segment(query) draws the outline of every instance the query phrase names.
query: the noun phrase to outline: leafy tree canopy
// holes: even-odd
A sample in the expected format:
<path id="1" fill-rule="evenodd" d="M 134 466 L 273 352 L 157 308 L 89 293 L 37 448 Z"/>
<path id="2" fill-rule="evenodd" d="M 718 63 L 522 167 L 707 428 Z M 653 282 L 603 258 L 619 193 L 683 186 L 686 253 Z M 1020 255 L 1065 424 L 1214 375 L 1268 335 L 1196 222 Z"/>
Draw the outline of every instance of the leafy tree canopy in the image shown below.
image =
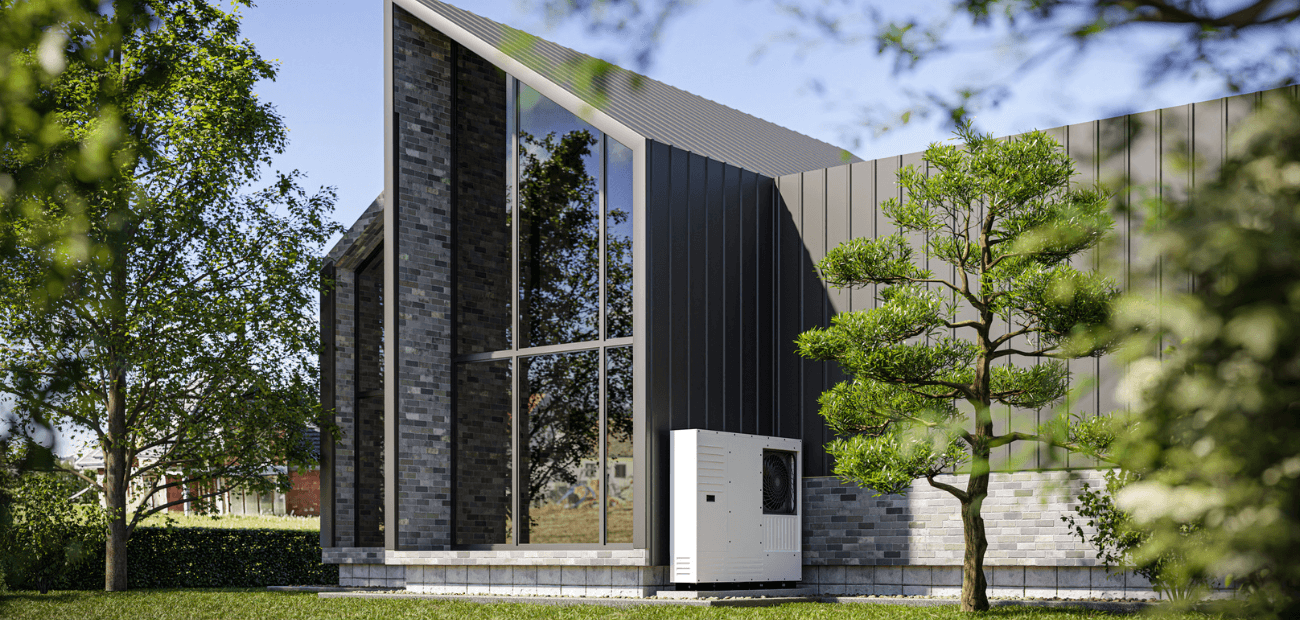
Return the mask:
<path id="1" fill-rule="evenodd" d="M 63 191 L 31 191 L 10 197 L 25 208 L 0 224 L 0 237 L 14 251 L 0 260 L 0 341 L 5 342 L 0 390 L 14 399 L 17 411 L 31 419 L 43 417 L 90 434 L 105 460 L 105 476 L 90 482 L 102 490 L 109 510 L 106 587 L 125 589 L 125 542 L 136 522 L 170 503 L 145 504 L 152 493 L 181 486 L 200 499 L 218 494 L 230 485 L 287 485 L 285 477 L 266 479 L 267 464 L 306 464 L 314 460 L 301 431 L 319 416 L 314 359 L 318 344 L 317 321 L 309 309 L 318 290 L 321 247 L 338 227 L 325 218 L 333 205 L 333 191 L 304 192 L 298 173 L 279 174 L 264 188 L 252 188 L 272 156 L 284 148 L 287 130 L 273 106 L 254 95 L 256 82 L 275 77 L 275 68 L 239 35 L 239 17 L 204 0 L 150 0 L 139 3 L 148 19 L 135 22 L 91 62 L 71 55 L 61 73 L 39 84 L 32 99 L 48 109 L 54 128 L 76 144 L 92 139 L 111 110 L 120 144 L 99 162 L 103 179 L 72 202 Z M 113 18 L 100 15 L 77 25 L 73 42 L 113 32 Z M 49 221 L 73 227 L 77 233 L 56 244 L 43 243 Z M 54 291 L 44 265 L 70 264 L 67 279 Z M 7 148 L 1 173 L 20 173 L 26 161 Z"/>
<path id="2" fill-rule="evenodd" d="M 918 478 L 953 495 L 961 503 L 966 539 L 962 603 L 965 610 L 988 609 L 982 563 L 987 543 L 979 507 L 988 493 L 991 450 L 1022 440 L 1098 456 L 1105 455 L 1109 434 L 1104 421 L 1059 417 L 1032 433 L 994 431 L 991 409 L 996 404 L 1019 408 L 1052 408 L 1066 396 L 1069 376 L 1061 359 L 1102 354 L 1110 344 L 1103 336 L 1116 290 L 1109 278 L 1074 268 L 1069 259 L 1095 247 L 1113 224 L 1105 211 L 1107 196 L 1099 190 L 1070 188 L 1074 166 L 1055 141 L 1039 131 L 1002 142 L 962 126 L 958 133 L 960 144 L 932 144 L 922 155 L 928 169 L 908 166 L 897 177 L 908 198 L 886 200 L 881 209 L 894 224 L 895 234 L 852 240 L 831 250 L 818 266 L 825 282 L 838 288 L 877 287 L 877 308 L 837 314 L 829 327 L 812 329 L 798 336 L 799 353 L 810 359 L 836 361 L 849 377 L 821 396 L 822 415 L 840 438 L 827 445 L 839 477 L 885 493 L 902 493 Z M 959 467 L 970 470 L 964 489 L 937 478 Z"/>

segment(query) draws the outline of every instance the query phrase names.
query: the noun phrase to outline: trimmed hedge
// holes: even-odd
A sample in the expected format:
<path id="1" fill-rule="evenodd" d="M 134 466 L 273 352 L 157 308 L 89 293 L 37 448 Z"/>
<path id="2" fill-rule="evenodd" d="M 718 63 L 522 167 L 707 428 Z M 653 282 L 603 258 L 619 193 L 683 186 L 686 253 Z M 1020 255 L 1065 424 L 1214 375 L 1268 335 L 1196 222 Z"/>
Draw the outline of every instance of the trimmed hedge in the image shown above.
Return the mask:
<path id="1" fill-rule="evenodd" d="M 128 545 L 128 583 L 130 588 L 185 588 L 262 587 L 274 585 L 336 585 L 338 581 L 338 566 L 323 564 L 318 532 L 269 529 L 152 528 L 137 528 Z M 95 590 L 104 588 L 104 559 L 103 536 L 100 532 L 94 551 L 80 564 L 53 585 L 54 589 L 75 590 Z"/>

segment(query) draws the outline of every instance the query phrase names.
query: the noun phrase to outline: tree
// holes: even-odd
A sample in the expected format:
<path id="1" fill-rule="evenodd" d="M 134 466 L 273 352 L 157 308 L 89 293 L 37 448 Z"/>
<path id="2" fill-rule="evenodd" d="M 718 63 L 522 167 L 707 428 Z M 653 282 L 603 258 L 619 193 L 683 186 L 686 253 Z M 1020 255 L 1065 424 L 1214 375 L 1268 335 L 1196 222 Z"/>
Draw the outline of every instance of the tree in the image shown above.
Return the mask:
<path id="1" fill-rule="evenodd" d="M 1032 442 L 1098 456 L 1105 447 L 1104 421 L 1058 418 L 1032 433 L 994 433 L 993 404 L 1027 408 L 1052 407 L 1067 394 L 1069 376 L 1061 359 L 1104 353 L 1106 342 L 1095 337 L 1106 324 L 1116 289 L 1109 279 L 1071 267 L 1069 259 L 1096 246 L 1113 224 L 1104 211 L 1108 197 L 1097 189 L 1070 189 L 1074 166 L 1055 141 L 1039 131 L 1001 142 L 963 125 L 957 133 L 962 145 L 931 144 L 922 156 L 931 172 L 908 166 L 897 175 L 908 199 L 887 201 L 881 206 L 899 232 L 873 239 L 854 239 L 831 250 L 817 266 L 826 284 L 840 288 L 879 286 L 877 309 L 836 314 L 828 328 L 815 328 L 798 336 L 798 352 L 807 359 L 836 361 L 849 377 L 821 396 L 821 413 L 839 438 L 826 446 L 837 476 L 884 494 L 903 493 L 914 480 L 922 479 L 960 501 L 965 543 L 961 605 L 966 612 L 989 609 L 982 566 L 987 543 L 981 506 L 988 493 L 991 451 L 1016 442 Z M 953 267 L 936 273 L 919 265 L 909 237 L 920 239 L 925 256 Z M 961 466 L 970 472 L 964 489 L 937 478 Z"/>
<path id="2" fill-rule="evenodd" d="M 111 154 L 123 147 L 115 107 L 103 105 L 96 129 L 73 136 L 59 125 L 59 105 L 41 93 L 64 71 L 70 59 L 93 67 L 103 64 L 109 50 L 120 41 L 120 34 L 144 17 L 144 10 L 132 2 L 103 3 L 87 0 L 0 0 L 0 95 L 0 222 L 18 217 L 39 218 L 42 210 L 28 201 L 32 195 L 63 202 L 69 214 L 81 213 L 85 197 L 107 180 L 106 164 Z M 8 450 L 0 450 L 0 467 L 15 466 L 20 470 L 51 467 L 54 459 L 47 446 L 30 441 L 31 437 L 19 431 L 22 424 L 7 412 L 0 415 L 0 446 L 23 441 L 20 461 L 7 461 Z M 47 247 L 84 242 L 85 217 L 67 216 L 52 220 L 42 220 L 25 242 Z M 47 286 L 41 296 L 62 291 L 73 265 L 63 254 L 51 253 L 54 262 L 43 265 Z M 0 256 L 13 253 L 12 239 L 0 238 Z M 93 36 L 84 36 L 86 25 L 98 19 L 103 27 Z M 26 420 L 48 431 L 45 419 Z M 106 103 L 110 88 L 100 92 L 101 103 Z M 4 511 L 6 498 L 0 493 L 0 511 Z"/>
<path id="3" fill-rule="evenodd" d="M 1122 392 L 1128 397 L 1131 414 L 1113 452 L 1119 465 L 1142 476 L 1118 494 L 1117 501 L 1150 535 L 1135 554 L 1145 560 L 1173 554 L 1183 559 L 1183 580 L 1227 578 L 1251 586 L 1251 617 L 1300 617 L 1300 441 L 1296 410 L 1300 397 L 1300 169 L 1300 102 L 1277 96 L 1234 134 L 1228 157 L 1215 178 L 1184 200 L 1163 203 L 1164 221 L 1152 231 L 1144 249 L 1152 270 L 1159 259 L 1167 273 L 1190 273 L 1193 291 L 1179 293 L 1134 289 L 1117 315 L 1116 329 L 1132 335 L 1123 351 L 1129 363 Z"/>
<path id="4" fill-rule="evenodd" d="M 275 71 L 239 33 L 238 12 L 226 13 L 204 0 L 149 0 L 138 3 L 148 20 L 133 23 L 93 63 L 70 57 L 66 68 L 35 91 L 38 102 L 54 113 L 58 128 L 75 144 L 99 132 L 109 111 L 118 117 L 121 145 L 102 160 L 104 180 L 71 203 L 63 192 L 30 192 L 14 197 L 27 207 L 0 225 L 0 236 L 15 252 L 0 259 L 0 342 L 4 343 L 0 390 L 14 398 L 16 411 L 30 419 L 45 417 L 90 433 L 104 457 L 106 471 L 100 480 L 87 479 L 104 497 L 108 513 L 105 586 L 110 591 L 127 589 L 126 544 L 139 520 L 183 499 L 148 507 L 145 499 L 169 488 L 188 489 L 192 498 L 210 498 L 233 486 L 288 486 L 285 475 L 269 480 L 263 475 L 269 463 L 296 465 L 313 461 L 302 430 L 319 415 L 313 359 L 319 343 L 316 319 L 308 309 L 317 292 L 320 248 L 338 228 L 324 218 L 332 208 L 332 189 L 310 194 L 300 188 L 298 173 L 280 174 L 265 189 L 251 190 L 271 156 L 284 148 L 287 131 L 272 105 L 258 100 L 252 89 L 260 79 L 274 79 Z M 40 243 L 46 222 L 76 222 L 78 236 L 61 244 Z M 113 30 L 111 17 L 100 16 L 78 25 L 70 40 L 92 39 Z M 43 264 L 71 264 L 66 286 L 51 296 Z M 22 163 L 7 159 L 5 172 Z"/>

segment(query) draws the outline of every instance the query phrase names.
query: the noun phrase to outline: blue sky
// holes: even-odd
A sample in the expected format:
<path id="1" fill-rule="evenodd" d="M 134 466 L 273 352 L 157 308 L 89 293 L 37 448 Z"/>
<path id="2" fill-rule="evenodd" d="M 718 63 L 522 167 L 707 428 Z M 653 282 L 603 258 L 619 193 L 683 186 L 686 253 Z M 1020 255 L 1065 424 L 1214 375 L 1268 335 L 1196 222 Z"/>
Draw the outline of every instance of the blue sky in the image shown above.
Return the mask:
<path id="1" fill-rule="evenodd" d="M 890 63 L 875 56 L 873 46 L 796 48 L 777 44 L 755 59 L 759 46 L 793 26 L 789 17 L 772 11 L 764 0 L 700 0 L 668 27 L 648 74 L 661 81 L 853 151 L 865 159 L 918 151 L 930 142 L 947 138 L 949 132 L 932 121 L 920 121 L 878 137 L 858 130 L 861 143 L 855 148 L 850 140 L 861 105 L 903 105 L 902 90 L 932 85 L 959 87 L 979 82 L 1009 83 L 1014 95 L 997 109 L 976 114 L 978 128 L 1001 135 L 1207 99 L 1227 94 L 1218 79 L 1180 79 L 1148 88 L 1142 77 L 1143 61 L 1170 43 L 1155 39 L 1136 44 L 1094 46 L 1081 61 L 1050 63 L 1024 76 L 1013 72 L 1025 51 L 973 33 L 960 37 L 962 52 L 928 64 L 912 76 L 893 76 Z M 244 33 L 266 58 L 280 60 L 279 78 L 258 88 L 263 97 L 276 104 L 291 130 L 289 150 L 275 160 L 276 168 L 303 170 L 311 185 L 333 185 L 339 190 L 336 219 L 349 225 L 382 189 L 382 0 L 262 0 L 257 7 L 244 11 Z M 625 44 L 594 36 L 574 22 L 551 29 L 535 6 L 513 0 L 450 0 L 458 6 L 572 48 L 632 68 Z M 929 2 L 931 10 L 943 10 L 948 2 Z M 924 8 L 927 0 L 908 4 Z"/>

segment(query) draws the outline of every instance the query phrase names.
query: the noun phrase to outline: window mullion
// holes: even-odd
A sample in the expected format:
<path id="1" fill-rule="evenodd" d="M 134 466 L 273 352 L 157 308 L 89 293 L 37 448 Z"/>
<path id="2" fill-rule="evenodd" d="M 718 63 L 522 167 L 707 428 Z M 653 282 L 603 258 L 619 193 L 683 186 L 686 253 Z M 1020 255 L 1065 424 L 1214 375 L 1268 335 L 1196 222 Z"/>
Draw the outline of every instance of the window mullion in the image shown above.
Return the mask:
<path id="1" fill-rule="evenodd" d="M 607 348 L 601 347 L 598 358 L 600 383 L 599 388 L 598 467 L 598 478 L 599 490 L 597 494 L 599 502 L 599 541 L 602 545 L 607 544 L 607 532 L 608 482 L 606 477 L 607 467 L 607 417 L 606 413 L 607 391 L 607 383 L 606 372 L 608 364 L 607 359 Z"/>

